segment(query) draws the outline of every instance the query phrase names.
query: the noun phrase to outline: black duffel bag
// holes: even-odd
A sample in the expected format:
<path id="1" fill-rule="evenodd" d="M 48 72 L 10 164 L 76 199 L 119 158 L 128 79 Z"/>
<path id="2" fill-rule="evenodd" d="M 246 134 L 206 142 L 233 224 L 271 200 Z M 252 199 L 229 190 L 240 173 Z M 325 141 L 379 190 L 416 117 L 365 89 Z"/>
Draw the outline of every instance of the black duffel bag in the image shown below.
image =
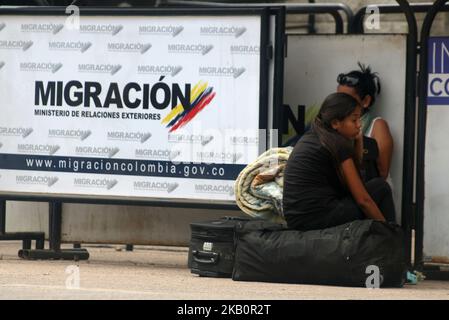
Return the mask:
<path id="1" fill-rule="evenodd" d="M 401 226 L 370 220 L 358 220 L 346 224 L 326 229 L 309 231 L 283 230 L 261 221 L 248 222 L 239 226 L 236 230 L 237 242 L 232 280 L 332 285 L 366 287 L 374 287 L 378 285 L 382 287 L 400 287 L 404 284 L 406 275 L 405 250 L 405 239 Z"/>

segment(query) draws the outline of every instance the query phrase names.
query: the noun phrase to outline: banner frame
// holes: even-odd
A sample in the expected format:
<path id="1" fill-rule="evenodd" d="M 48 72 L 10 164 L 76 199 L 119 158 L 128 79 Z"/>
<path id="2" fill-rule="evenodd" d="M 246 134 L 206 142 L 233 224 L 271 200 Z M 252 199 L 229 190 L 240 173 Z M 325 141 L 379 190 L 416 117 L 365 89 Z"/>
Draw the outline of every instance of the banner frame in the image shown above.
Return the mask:
<path id="1" fill-rule="evenodd" d="M 271 58 L 269 54 L 270 47 L 268 34 L 270 29 L 269 20 L 270 13 L 269 8 L 252 7 L 238 8 L 150 8 L 128 8 L 96 7 L 86 8 L 80 7 L 80 15 L 93 16 L 249 16 L 260 16 L 260 70 L 259 93 L 259 129 L 265 129 L 266 134 L 263 143 L 267 147 L 267 131 L 269 127 L 268 120 L 268 69 Z M 189 200 L 181 198 L 164 199 L 155 197 L 128 199 L 118 196 L 91 196 L 87 195 L 81 196 L 69 196 L 58 194 L 47 194 L 38 195 L 34 193 L 19 192 L 8 194 L 4 193 L 0 194 L 0 200 L 15 201 L 53 202 L 70 203 L 103 204 L 126 205 L 153 206 L 231 210 L 240 210 L 235 202 L 215 200 Z M 0 15 L 55 15 L 66 16 L 66 7 L 0 7 Z"/>

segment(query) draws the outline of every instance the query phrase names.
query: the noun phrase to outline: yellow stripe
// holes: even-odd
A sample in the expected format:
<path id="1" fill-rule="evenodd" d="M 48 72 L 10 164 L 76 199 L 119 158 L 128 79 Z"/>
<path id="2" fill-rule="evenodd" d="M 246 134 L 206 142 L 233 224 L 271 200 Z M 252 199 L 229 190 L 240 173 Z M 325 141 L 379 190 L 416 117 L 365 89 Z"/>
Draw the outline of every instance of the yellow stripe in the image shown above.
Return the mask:
<path id="1" fill-rule="evenodd" d="M 180 113 L 184 111 L 182 104 L 178 104 L 175 108 L 173 108 L 171 112 L 162 120 L 162 124 L 165 124 L 172 120 L 172 119 Z M 194 96 L 193 95 L 196 91 L 201 81 L 198 83 L 192 88 L 191 93 L 191 97 Z M 191 98 L 191 102 L 193 101 L 192 98 Z"/>
<path id="2" fill-rule="evenodd" d="M 206 89 L 208 84 L 207 82 L 203 84 L 200 87 L 200 85 L 202 81 L 200 81 L 192 88 L 191 92 L 191 96 L 190 103 L 191 103 Z M 162 124 L 165 124 L 172 120 L 172 119 L 180 113 L 184 111 L 184 109 L 181 103 L 180 103 L 162 120 Z"/>
<path id="3" fill-rule="evenodd" d="M 165 124 L 172 120 L 175 116 L 184 110 L 181 104 L 179 104 L 162 120 L 162 124 Z"/>

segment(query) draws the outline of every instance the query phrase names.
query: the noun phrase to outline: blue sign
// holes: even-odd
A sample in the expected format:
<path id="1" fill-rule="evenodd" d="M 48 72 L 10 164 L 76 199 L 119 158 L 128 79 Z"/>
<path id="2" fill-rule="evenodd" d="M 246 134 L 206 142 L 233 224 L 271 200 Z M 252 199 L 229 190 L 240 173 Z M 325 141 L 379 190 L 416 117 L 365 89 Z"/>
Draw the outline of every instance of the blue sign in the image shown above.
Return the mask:
<path id="1" fill-rule="evenodd" d="M 449 105 L 449 37 L 433 37 L 429 38 L 428 55 L 428 82 L 427 105 Z"/>

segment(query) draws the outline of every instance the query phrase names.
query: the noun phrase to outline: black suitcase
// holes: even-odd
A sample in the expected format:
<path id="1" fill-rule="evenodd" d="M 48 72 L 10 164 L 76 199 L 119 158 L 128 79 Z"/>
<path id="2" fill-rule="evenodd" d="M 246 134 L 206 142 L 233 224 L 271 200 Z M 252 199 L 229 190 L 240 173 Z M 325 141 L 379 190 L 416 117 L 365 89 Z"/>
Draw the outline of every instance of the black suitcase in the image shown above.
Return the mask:
<path id="1" fill-rule="evenodd" d="M 235 226 L 239 223 L 245 223 L 251 219 L 241 217 L 226 217 L 216 220 L 190 223 L 191 233 L 191 238 L 188 257 L 188 266 L 191 270 L 191 273 L 197 274 L 201 276 L 214 277 L 231 277 L 233 269 L 235 252 L 234 236 Z"/>
<path id="2" fill-rule="evenodd" d="M 326 229 L 308 231 L 304 232 L 295 230 L 280 230 L 269 225 L 264 222 L 250 222 L 236 229 L 236 251 L 233 280 L 331 285 L 365 287 L 363 286 L 400 287 L 404 284 L 406 272 L 405 247 L 405 238 L 401 226 L 370 220 L 358 220 L 346 224 Z M 379 270 L 376 275 L 373 270 Z"/>

